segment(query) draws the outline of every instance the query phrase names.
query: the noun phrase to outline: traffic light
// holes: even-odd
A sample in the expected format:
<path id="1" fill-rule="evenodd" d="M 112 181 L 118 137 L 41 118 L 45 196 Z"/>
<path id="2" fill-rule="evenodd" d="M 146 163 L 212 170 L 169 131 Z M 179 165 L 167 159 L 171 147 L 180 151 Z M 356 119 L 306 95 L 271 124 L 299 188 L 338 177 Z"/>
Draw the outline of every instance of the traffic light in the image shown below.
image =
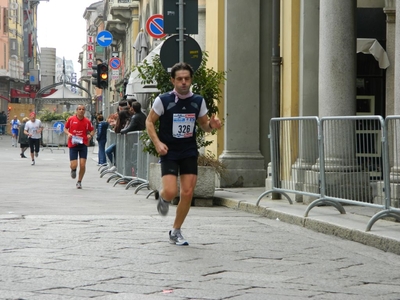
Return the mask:
<path id="1" fill-rule="evenodd" d="M 97 65 L 97 77 L 98 87 L 102 89 L 106 89 L 108 86 L 108 65 L 104 63 L 100 63 L 102 64 Z"/>
<path id="2" fill-rule="evenodd" d="M 99 87 L 98 84 L 98 65 L 94 65 L 96 66 L 92 66 L 93 73 L 92 74 L 92 85 L 98 87 Z"/>

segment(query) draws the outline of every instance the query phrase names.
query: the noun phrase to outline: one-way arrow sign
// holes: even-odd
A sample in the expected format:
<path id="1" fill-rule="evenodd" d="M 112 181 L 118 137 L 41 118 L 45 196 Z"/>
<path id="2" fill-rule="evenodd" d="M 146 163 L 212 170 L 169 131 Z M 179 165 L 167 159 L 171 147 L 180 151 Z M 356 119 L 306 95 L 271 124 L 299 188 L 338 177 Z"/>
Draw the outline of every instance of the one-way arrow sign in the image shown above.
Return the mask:
<path id="1" fill-rule="evenodd" d="M 108 31 L 104 30 L 104 31 L 99 32 L 96 38 L 98 44 L 102 47 L 107 47 L 112 44 L 113 38 L 112 34 Z"/>

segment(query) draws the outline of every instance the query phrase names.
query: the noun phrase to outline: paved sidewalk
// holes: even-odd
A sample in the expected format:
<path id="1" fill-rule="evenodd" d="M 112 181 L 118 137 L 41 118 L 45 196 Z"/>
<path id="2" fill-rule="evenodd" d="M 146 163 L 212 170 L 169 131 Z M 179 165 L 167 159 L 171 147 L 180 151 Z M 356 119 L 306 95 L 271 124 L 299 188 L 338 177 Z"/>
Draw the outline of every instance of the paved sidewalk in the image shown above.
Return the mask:
<path id="1" fill-rule="evenodd" d="M 28 172 L 32 168 L 33 172 L 21 173 L 21 185 L 18 189 L 18 193 L 25 193 L 31 200 L 28 204 L 24 203 L 25 210 L 29 208 L 30 214 L 69 214 L 74 213 L 78 210 L 81 214 L 126 214 L 124 207 L 126 203 L 116 200 L 126 198 L 127 194 L 122 185 L 112 188 L 114 205 L 110 208 L 107 201 L 112 199 L 102 199 L 103 191 L 108 191 L 113 182 L 107 183 L 107 175 L 94 184 L 93 178 L 98 178 L 98 167 L 94 166 L 97 161 L 97 147 L 90 147 L 87 173 L 83 181 L 83 191 L 77 191 L 73 180 L 69 178 L 68 148 L 43 148 L 35 166 L 30 166 L 30 159 L 20 159 L 18 150 L 11 147 L 11 141 L 9 136 L 5 136 L 0 142 L 0 152 L 3 159 L 9 159 L 7 166 L 2 163 L 2 168 L 14 168 L 24 166 Z M 260 195 L 264 192 L 266 188 L 239 188 L 217 189 L 214 202 L 219 205 L 244 211 L 304 227 L 309 229 L 365 244 L 382 250 L 400 254 L 400 223 L 389 220 L 378 220 L 372 227 L 371 232 L 366 232 L 367 225 L 372 216 L 379 211 L 369 207 L 353 206 L 345 205 L 346 214 L 341 214 L 334 208 L 329 206 L 315 207 L 309 213 L 308 219 L 303 217 L 307 206 L 299 203 L 290 204 L 283 196 L 281 200 L 271 200 L 268 196 L 261 199 L 259 207 L 255 205 Z M 31 179 L 44 178 L 48 184 L 48 191 L 54 199 L 66 199 L 61 206 L 58 201 L 43 201 L 43 195 L 36 192 L 35 183 Z M 128 201 L 148 202 L 152 200 L 146 199 L 149 190 L 142 190 L 136 195 L 132 195 L 135 187 L 131 187 L 132 194 L 128 193 L 132 199 Z M 95 207 L 83 205 L 81 199 L 88 196 L 98 199 Z M 0 218 L 10 217 L 14 213 L 10 211 L 8 216 L 0 211 Z M 15 197 L 5 194 L 6 201 L 3 205 Z M 72 189 L 66 194 L 62 187 L 68 186 Z M 135 206 L 135 211 L 141 213 L 141 206 Z M 17 214 L 24 212 L 13 212 Z M 101 186 L 96 186 L 99 182 Z M 10 156 L 13 151 L 14 155 Z"/>

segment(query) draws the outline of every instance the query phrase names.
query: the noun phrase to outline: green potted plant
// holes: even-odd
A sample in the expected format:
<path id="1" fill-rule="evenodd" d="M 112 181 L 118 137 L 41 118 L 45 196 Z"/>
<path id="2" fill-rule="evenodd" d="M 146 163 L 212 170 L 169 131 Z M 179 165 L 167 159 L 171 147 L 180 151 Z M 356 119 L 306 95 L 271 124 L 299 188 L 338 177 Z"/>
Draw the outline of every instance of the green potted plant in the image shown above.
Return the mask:
<path id="1" fill-rule="evenodd" d="M 208 116 L 218 112 L 218 106 L 221 96 L 221 85 L 226 79 L 226 71 L 216 71 L 207 67 L 208 56 L 207 52 L 203 52 L 203 59 L 201 64 L 194 74 L 192 86 L 192 92 L 203 96 L 208 109 Z M 170 74 L 166 72 L 161 63 L 160 56 L 156 55 L 151 63 L 144 61 L 139 65 L 135 67 L 138 71 L 143 84 L 155 84 L 161 93 L 165 93 L 174 89 L 170 80 Z M 206 166 L 211 167 L 217 176 L 222 176 L 225 168 L 221 162 L 209 151 L 205 154 L 200 154 L 198 162 L 200 166 Z M 144 131 L 141 137 L 144 147 L 144 151 L 152 155 L 157 157 L 158 155 L 154 146 L 146 131 Z M 196 136 L 198 148 L 204 148 L 212 144 L 213 140 L 206 140 L 206 134 L 200 127 L 196 127 Z M 150 98 L 151 104 L 158 94 L 152 94 Z M 207 134 L 215 135 L 217 130 Z M 156 175 L 160 178 L 160 172 Z M 203 177 L 199 175 L 199 180 Z M 215 179 L 214 186 L 215 188 Z"/>
<path id="2" fill-rule="evenodd" d="M 73 112 L 65 112 L 61 113 L 53 112 L 49 110 L 43 110 L 38 113 L 38 118 L 43 122 L 59 121 L 63 121 L 67 120 L 69 116 L 73 115 Z"/>

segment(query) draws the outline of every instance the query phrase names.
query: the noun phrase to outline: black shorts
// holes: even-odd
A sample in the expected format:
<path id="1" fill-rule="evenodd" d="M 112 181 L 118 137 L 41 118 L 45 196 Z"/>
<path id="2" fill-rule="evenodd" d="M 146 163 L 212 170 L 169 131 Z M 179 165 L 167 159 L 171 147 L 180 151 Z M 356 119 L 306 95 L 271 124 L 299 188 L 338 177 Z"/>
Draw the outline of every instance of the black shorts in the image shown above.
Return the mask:
<path id="1" fill-rule="evenodd" d="M 76 146 L 69 148 L 69 151 L 70 161 L 77 160 L 79 156 L 80 159 L 87 159 L 88 149 L 87 145 L 81 144 L 76 145 Z"/>
<path id="2" fill-rule="evenodd" d="M 39 152 L 40 144 L 40 140 L 42 139 L 38 139 L 28 138 L 30 150 L 30 153 L 34 153 L 34 152 L 38 153 Z"/>
<path id="3" fill-rule="evenodd" d="M 182 175 L 183 174 L 192 174 L 197 175 L 198 173 L 198 166 L 197 157 L 188 157 L 190 158 L 186 158 L 178 160 L 172 160 L 162 161 L 161 164 L 161 170 L 162 176 L 167 175 L 173 175 L 178 176 L 178 174 Z"/>

